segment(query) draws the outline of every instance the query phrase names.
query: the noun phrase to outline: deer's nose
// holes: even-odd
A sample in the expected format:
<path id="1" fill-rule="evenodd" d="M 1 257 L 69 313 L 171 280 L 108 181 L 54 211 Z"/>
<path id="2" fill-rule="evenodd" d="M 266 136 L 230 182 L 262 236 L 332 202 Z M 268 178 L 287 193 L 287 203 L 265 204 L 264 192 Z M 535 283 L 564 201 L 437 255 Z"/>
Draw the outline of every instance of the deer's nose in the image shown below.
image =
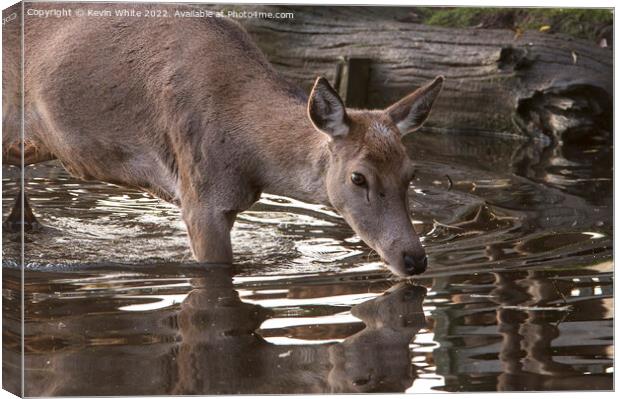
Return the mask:
<path id="1" fill-rule="evenodd" d="M 426 255 L 416 257 L 408 254 L 404 254 L 404 260 L 405 272 L 409 275 L 421 274 L 427 269 L 427 265 L 428 261 Z"/>

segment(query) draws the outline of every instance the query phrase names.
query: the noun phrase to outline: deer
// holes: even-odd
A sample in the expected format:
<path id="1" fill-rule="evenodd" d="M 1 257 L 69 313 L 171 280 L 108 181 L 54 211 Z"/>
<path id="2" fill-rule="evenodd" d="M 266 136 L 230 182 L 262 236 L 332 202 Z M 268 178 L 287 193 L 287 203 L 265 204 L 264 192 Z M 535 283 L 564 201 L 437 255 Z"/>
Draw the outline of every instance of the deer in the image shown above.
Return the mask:
<path id="1" fill-rule="evenodd" d="M 401 139 L 420 128 L 428 118 L 445 79 L 439 76 L 383 110 L 349 109 L 325 77 L 318 77 L 308 95 L 276 71 L 240 24 L 225 18 L 93 18 L 47 19 L 25 16 L 24 32 L 24 138 L 20 140 L 20 98 L 17 52 L 5 51 L 7 69 L 3 74 L 3 101 L 8 105 L 3 116 L 3 163 L 20 166 L 57 159 L 70 174 L 82 180 L 96 180 L 145 191 L 180 208 L 194 259 L 204 263 L 233 263 L 231 232 L 236 216 L 254 204 L 264 192 L 334 208 L 355 232 L 378 255 L 393 274 L 404 277 L 422 273 L 427 269 L 427 255 L 412 224 L 407 195 L 415 170 Z M 7 25 L 4 32 L 6 44 L 19 43 L 17 25 Z M 39 8 L 57 6 L 40 4 Z"/>

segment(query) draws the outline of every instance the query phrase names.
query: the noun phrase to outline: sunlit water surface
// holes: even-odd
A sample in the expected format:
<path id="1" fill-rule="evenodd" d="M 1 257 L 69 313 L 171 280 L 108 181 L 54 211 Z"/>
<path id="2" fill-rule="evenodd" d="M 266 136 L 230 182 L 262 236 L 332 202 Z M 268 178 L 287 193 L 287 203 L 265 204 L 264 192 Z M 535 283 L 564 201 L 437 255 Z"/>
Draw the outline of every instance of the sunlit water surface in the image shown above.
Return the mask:
<path id="1" fill-rule="evenodd" d="M 54 162 L 27 168 L 26 192 L 43 228 L 25 235 L 25 395 L 93 395 L 459 391 L 612 389 L 613 361 L 612 157 L 609 145 L 595 142 L 561 146 L 507 136 L 453 136 L 422 132 L 406 142 L 419 171 L 410 191 L 412 217 L 430 257 L 428 272 L 410 281 L 397 281 L 386 272 L 376 254 L 369 250 L 333 210 L 267 194 L 250 210 L 240 215 L 232 234 L 237 263 L 232 267 L 205 267 L 193 263 L 178 209 L 142 193 L 102 183 L 76 181 Z M 20 362 L 20 305 L 19 235 L 3 232 L 4 384 L 17 388 Z M 7 216 L 18 192 L 19 170 L 4 167 L 3 216 Z"/>

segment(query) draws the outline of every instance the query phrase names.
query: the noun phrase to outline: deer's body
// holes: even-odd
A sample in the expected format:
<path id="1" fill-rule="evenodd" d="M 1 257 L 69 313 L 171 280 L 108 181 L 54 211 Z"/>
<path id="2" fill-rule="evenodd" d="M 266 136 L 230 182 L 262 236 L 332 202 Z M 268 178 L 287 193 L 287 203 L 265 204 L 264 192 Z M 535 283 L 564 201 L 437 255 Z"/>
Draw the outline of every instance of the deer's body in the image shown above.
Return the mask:
<path id="1" fill-rule="evenodd" d="M 69 172 L 80 178 L 99 180 L 144 190 L 181 207 L 195 257 L 200 261 L 231 262 L 230 230 L 237 214 L 251 206 L 263 192 L 293 197 L 304 201 L 335 205 L 326 188 L 329 173 L 331 136 L 317 132 L 318 127 L 308 116 L 308 99 L 305 94 L 279 76 L 240 26 L 230 20 L 219 18 L 99 18 L 43 19 L 25 17 L 24 159 L 26 164 L 57 158 Z M 4 115 L 3 155 L 5 162 L 20 164 L 18 115 Z M 4 79 L 6 103 L 20 101 L 14 82 Z M 359 111 L 359 123 L 369 126 L 386 115 Z M 15 60 L 9 60 L 9 69 L 19 68 Z M 378 151 L 387 154 L 394 149 Z"/>

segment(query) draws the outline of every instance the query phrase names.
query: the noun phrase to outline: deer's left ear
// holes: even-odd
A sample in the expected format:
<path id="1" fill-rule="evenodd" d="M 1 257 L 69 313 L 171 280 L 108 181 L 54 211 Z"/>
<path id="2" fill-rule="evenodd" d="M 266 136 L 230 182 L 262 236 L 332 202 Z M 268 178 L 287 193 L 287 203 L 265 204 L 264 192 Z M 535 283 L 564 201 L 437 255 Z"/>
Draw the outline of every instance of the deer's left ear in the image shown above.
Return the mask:
<path id="1" fill-rule="evenodd" d="M 402 136 L 403 136 L 421 127 L 428 117 L 434 102 L 442 88 L 444 77 L 438 76 L 430 83 L 420 88 L 397 102 L 386 109 L 386 111 L 399 130 Z"/>

